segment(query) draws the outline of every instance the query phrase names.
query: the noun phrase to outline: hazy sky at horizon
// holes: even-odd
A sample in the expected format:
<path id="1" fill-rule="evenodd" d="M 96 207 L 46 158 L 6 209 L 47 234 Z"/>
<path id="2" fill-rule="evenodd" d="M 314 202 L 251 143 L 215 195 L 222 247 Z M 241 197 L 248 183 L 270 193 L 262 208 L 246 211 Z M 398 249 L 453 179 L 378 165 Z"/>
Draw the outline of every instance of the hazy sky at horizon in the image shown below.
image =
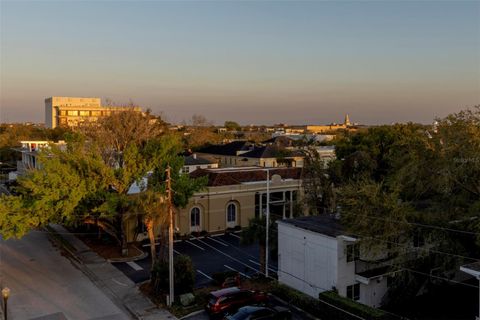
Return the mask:
<path id="1" fill-rule="evenodd" d="M 352 121 L 371 124 L 409 121 L 430 123 L 434 117 L 440 117 L 480 103 L 480 1 L 299 1 L 192 2 L 130 1 L 0 1 L 0 122 L 44 121 L 44 98 L 51 96 L 76 96 L 109 98 L 120 103 L 130 99 L 163 115 L 171 122 L 188 121 L 193 114 L 201 114 L 218 124 L 230 119 L 245 124 L 270 124 L 282 122 L 291 124 L 341 122 L 348 112 Z"/>

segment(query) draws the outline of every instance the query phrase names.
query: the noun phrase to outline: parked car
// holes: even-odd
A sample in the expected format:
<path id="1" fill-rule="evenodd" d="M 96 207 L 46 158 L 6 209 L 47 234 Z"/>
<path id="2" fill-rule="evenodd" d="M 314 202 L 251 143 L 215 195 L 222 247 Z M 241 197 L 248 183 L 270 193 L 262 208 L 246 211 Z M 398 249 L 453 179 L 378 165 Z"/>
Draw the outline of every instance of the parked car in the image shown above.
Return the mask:
<path id="1" fill-rule="evenodd" d="M 221 316 L 227 313 L 237 312 L 238 308 L 248 305 L 265 302 L 268 300 L 268 296 L 262 292 L 243 289 L 236 287 L 232 287 L 210 292 L 208 299 L 208 303 L 205 308 L 208 314 L 213 317 L 217 316 Z"/>
<path id="2" fill-rule="evenodd" d="M 278 307 L 254 306 L 246 306 L 241 308 L 234 314 L 225 316 L 224 320 L 290 320 L 292 317 L 290 310 L 287 308 L 276 306 Z"/>

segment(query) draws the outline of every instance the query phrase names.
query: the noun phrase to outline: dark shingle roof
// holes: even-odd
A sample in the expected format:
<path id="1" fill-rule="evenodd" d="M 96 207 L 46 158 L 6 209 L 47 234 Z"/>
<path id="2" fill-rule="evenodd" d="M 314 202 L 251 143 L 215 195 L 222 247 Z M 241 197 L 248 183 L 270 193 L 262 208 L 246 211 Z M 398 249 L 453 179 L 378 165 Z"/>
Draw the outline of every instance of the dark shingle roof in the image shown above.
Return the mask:
<path id="1" fill-rule="evenodd" d="M 230 143 L 222 145 L 213 145 L 205 147 L 199 150 L 198 152 L 203 153 L 222 155 L 227 155 L 236 156 L 238 151 L 247 150 L 250 144 L 250 142 L 246 141 L 235 141 Z"/>
<path id="2" fill-rule="evenodd" d="M 264 141 L 261 143 L 272 145 L 272 144 L 283 147 L 287 147 L 292 146 L 295 140 L 289 137 L 285 136 L 277 136 L 270 139 Z"/>
<path id="3" fill-rule="evenodd" d="M 300 228 L 329 236 L 334 237 L 344 234 L 343 229 L 338 219 L 331 215 L 323 214 L 324 215 L 312 216 L 308 216 L 291 219 L 287 219 L 281 220 L 278 222 L 292 225 Z"/>
<path id="4" fill-rule="evenodd" d="M 227 170 L 217 169 L 199 169 L 189 174 L 193 178 L 208 176 L 208 186 L 218 186 L 235 185 L 248 182 L 264 181 L 266 178 L 267 172 L 261 168 L 255 169 L 236 168 Z M 270 168 L 270 176 L 277 175 L 281 176 L 282 179 L 301 179 L 302 172 L 302 168 Z"/>
<path id="5" fill-rule="evenodd" d="M 286 157 L 290 157 L 294 154 L 291 150 L 280 148 L 276 146 L 272 146 L 268 145 L 270 146 L 258 147 L 254 148 L 253 150 L 242 154 L 240 156 L 247 158 L 273 158 Z"/>
<path id="6" fill-rule="evenodd" d="M 192 155 L 188 156 L 185 156 L 184 159 L 184 165 L 197 165 L 212 164 L 216 163 L 216 162 L 203 157 L 196 156 Z"/>

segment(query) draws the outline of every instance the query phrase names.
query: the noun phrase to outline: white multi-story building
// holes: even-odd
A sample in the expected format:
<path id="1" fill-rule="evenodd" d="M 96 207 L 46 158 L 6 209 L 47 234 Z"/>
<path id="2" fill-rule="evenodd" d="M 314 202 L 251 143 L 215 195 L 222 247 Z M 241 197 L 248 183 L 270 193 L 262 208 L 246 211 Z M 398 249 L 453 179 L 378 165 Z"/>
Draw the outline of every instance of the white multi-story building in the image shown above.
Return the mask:
<path id="1" fill-rule="evenodd" d="M 38 160 L 38 154 L 40 150 L 47 148 L 52 144 L 53 144 L 63 149 L 66 145 L 64 141 L 60 141 L 56 143 L 49 141 L 38 140 L 40 141 L 21 141 L 22 146 L 16 150 L 21 153 L 21 160 L 17 162 L 17 170 L 9 173 L 9 180 L 16 180 L 17 176 L 25 174 L 27 170 L 36 169 L 40 168 Z"/>
<path id="2" fill-rule="evenodd" d="M 387 292 L 387 281 L 392 272 L 391 265 L 377 263 L 368 259 L 362 260 L 357 239 L 345 235 L 338 221 L 333 216 L 327 215 L 310 216 L 278 221 L 278 281 L 311 296 L 317 298 L 322 291 L 336 290 L 340 296 L 349 298 L 372 307 L 380 307 L 384 296 Z"/>
<path id="3" fill-rule="evenodd" d="M 215 161 L 205 157 L 200 157 L 195 153 L 192 154 L 184 157 L 184 165 L 182 168 L 182 173 L 187 173 L 185 174 L 191 173 L 196 170 L 199 169 L 205 169 L 218 168 L 218 162 Z"/>

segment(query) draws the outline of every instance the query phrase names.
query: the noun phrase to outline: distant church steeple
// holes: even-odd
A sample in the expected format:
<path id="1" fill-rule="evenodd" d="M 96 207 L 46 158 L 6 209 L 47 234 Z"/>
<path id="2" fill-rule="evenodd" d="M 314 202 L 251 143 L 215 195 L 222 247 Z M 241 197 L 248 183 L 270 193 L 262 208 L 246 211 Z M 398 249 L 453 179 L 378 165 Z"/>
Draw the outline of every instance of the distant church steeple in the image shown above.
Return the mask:
<path id="1" fill-rule="evenodd" d="M 349 126 L 351 125 L 350 121 L 349 116 L 347 113 L 345 116 L 344 124 L 345 126 Z"/>

